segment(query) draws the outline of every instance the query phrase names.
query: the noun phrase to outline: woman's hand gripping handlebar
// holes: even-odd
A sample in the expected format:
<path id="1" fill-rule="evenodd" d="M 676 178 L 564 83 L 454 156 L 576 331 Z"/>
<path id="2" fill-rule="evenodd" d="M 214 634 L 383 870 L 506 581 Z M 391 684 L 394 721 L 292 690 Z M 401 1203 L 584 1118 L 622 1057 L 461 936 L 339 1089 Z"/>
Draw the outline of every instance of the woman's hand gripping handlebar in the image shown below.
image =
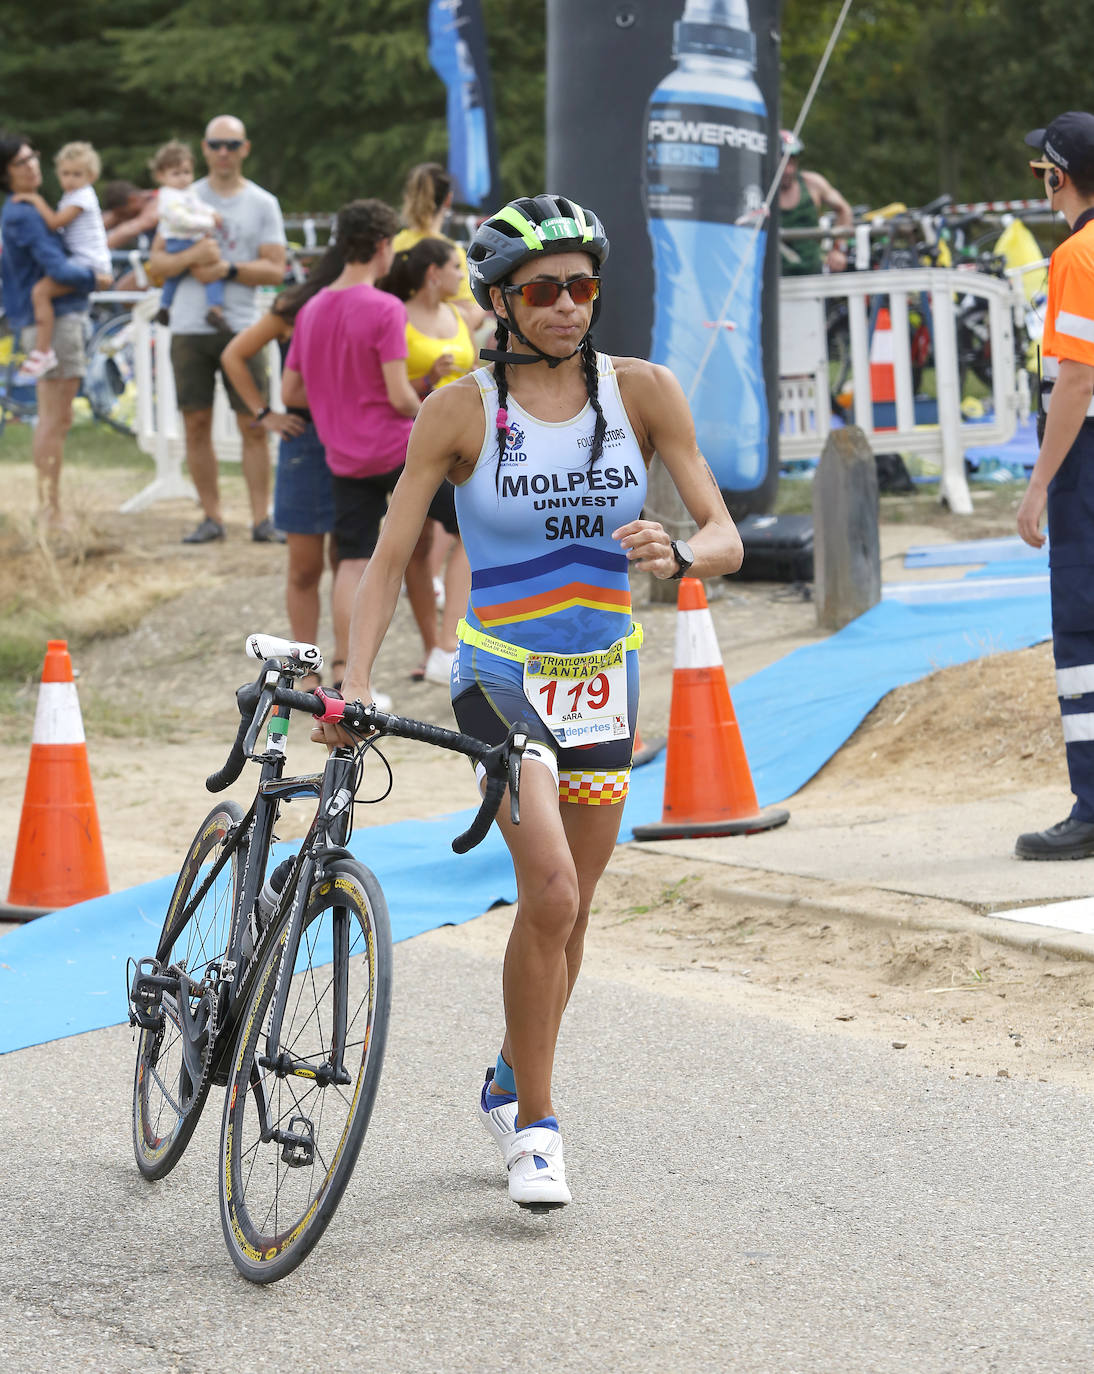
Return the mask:
<path id="1" fill-rule="evenodd" d="M 425 722 L 400 717 L 379 710 L 374 704 L 348 703 L 318 688 L 313 699 L 322 702 L 325 709 L 316 713 L 320 722 L 339 725 L 354 735 L 380 734 L 416 740 L 464 754 L 483 766 L 486 782 L 483 800 L 470 828 L 451 842 L 454 852 L 463 854 L 474 847 L 486 836 L 495 818 L 505 791 L 509 787 L 511 822 L 519 824 L 519 788 L 522 756 L 528 741 L 526 733 L 513 726 L 502 743 L 492 747 L 473 737 Z M 290 693 L 296 699 L 302 694 Z"/>
<path id="2" fill-rule="evenodd" d="M 512 823 L 519 824 L 519 791 L 522 756 L 529 738 L 514 726 L 504 742 L 491 746 L 470 736 L 428 723 L 390 714 L 358 701 L 350 703 L 319 688 L 315 693 L 301 693 L 281 685 L 282 665 L 277 659 L 267 659 L 256 681 L 240 688 L 236 695 L 241 721 L 225 766 L 207 778 L 206 787 L 213 792 L 223 791 L 239 777 L 247 758 L 251 755 L 268 711 L 275 705 L 309 713 L 325 724 L 337 724 L 352 737 L 365 738 L 375 734 L 417 740 L 463 754 L 482 765 L 487 783 L 482 802 L 470 827 L 451 843 L 455 853 L 465 853 L 479 843 L 489 831 L 508 786 Z"/>

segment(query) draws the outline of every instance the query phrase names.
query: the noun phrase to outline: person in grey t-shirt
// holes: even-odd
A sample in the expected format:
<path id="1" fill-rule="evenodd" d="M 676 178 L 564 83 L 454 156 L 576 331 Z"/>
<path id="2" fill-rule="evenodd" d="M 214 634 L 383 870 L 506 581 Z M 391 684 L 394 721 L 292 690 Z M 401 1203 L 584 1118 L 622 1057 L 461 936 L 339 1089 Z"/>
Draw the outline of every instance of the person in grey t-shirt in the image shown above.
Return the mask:
<path id="1" fill-rule="evenodd" d="M 209 174 L 192 188 L 220 215 L 222 227 L 182 252 L 167 253 L 162 235 L 157 233 L 147 265 L 153 278 L 181 277 L 171 310 L 171 359 L 179 407 L 184 421 L 187 462 L 205 517 L 182 542 L 205 543 L 224 538 L 225 529 L 221 510 L 216 456 L 212 443 L 212 412 L 216 375 L 220 367 L 220 354 L 230 336 L 250 326 L 258 316 L 255 287 L 282 284 L 286 261 L 284 224 L 277 198 L 242 176 L 242 165 L 251 147 L 241 120 L 222 114 L 209 122 L 201 145 Z M 224 383 L 239 426 L 242 443 L 242 465 L 252 510 L 252 538 L 258 542 L 284 542 L 270 520 L 270 457 L 267 434 L 224 376 Z M 224 279 L 226 332 L 207 320 L 204 283 Z M 266 395 L 265 363 L 257 357 L 249 362 L 259 390 Z"/>

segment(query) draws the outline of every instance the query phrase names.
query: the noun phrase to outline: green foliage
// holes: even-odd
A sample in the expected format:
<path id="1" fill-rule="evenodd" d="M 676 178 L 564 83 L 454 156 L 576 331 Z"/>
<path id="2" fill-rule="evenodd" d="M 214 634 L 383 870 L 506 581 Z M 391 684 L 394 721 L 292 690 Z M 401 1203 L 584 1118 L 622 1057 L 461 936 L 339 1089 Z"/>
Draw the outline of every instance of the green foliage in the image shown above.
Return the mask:
<path id="1" fill-rule="evenodd" d="M 428 61 L 427 0 L 313 0 L 240 0 L 229 12 L 216 0 L 184 0 L 169 13 L 151 0 L 56 0 L 42 12 L 9 7 L 0 54 L 0 123 L 21 130 L 42 149 L 48 174 L 52 155 L 63 142 L 82 137 L 94 142 L 104 160 L 103 182 L 122 177 L 150 185 L 145 164 L 162 141 L 179 136 L 197 149 L 205 123 L 217 113 L 235 113 L 246 123 L 253 147 L 246 174 L 278 195 L 285 210 L 329 210 L 357 196 L 377 195 L 397 205 L 406 171 L 417 161 L 446 159 L 445 88 Z M 544 0 L 514 6 L 503 0 L 482 0 L 495 83 L 501 175 L 513 188 L 542 180 L 545 26 Z M 47 175 L 46 194 L 56 196 L 56 183 Z M 519 84 L 503 74 L 519 71 Z"/>
<path id="2" fill-rule="evenodd" d="M 1063 0 L 943 0 L 856 0 L 803 130 L 804 165 L 824 172 L 852 204 L 882 205 L 896 200 L 919 206 L 945 191 L 959 201 L 1040 197 L 1028 170 L 1023 135 L 1062 111 L 1092 106 L 1086 57 L 1094 43 L 1094 7 Z M 787 127 L 794 123 L 841 7 L 840 0 L 784 0 L 782 18 L 782 119 Z"/>
<path id="3" fill-rule="evenodd" d="M 36 8 L 6 6 L 0 49 L 0 123 L 24 131 L 46 154 L 47 195 L 57 195 L 49 162 L 61 142 L 88 137 L 104 156 L 104 181 L 124 176 L 147 185 L 146 160 L 163 140 L 181 136 L 196 147 L 208 118 L 226 111 L 242 117 L 254 143 L 247 174 L 276 193 L 286 210 L 329 210 L 357 195 L 378 195 L 397 205 L 405 172 L 415 161 L 446 158 L 445 92 L 428 61 L 427 0 L 240 0 L 228 11 L 216 0 L 183 0 L 171 11 L 152 0 L 55 0 Z M 923 203 L 945 190 L 959 200 L 1036 197 L 1021 136 L 1062 110 L 1091 105 L 1087 55 L 1094 49 L 1094 6 L 1060 0 L 856 0 L 803 132 L 807 165 L 823 171 L 853 204 Z M 503 196 L 543 183 L 546 0 L 481 0 L 491 56 Z M 782 123 L 793 124 L 840 8 L 840 0 L 782 0 Z"/>

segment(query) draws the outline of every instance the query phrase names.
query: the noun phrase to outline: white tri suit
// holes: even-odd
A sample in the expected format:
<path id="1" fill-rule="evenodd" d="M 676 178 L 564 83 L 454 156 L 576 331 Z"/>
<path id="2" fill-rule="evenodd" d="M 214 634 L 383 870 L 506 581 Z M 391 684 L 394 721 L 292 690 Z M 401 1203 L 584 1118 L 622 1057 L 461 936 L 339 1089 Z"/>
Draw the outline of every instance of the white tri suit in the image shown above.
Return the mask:
<path id="1" fill-rule="evenodd" d="M 461 730 L 492 743 L 502 740 L 515 722 L 545 747 L 530 750 L 558 774 L 560 799 L 592 805 L 621 802 L 627 793 L 638 703 L 637 651 L 642 631 L 632 621 L 627 559 L 611 531 L 640 517 L 648 484 L 643 456 L 624 409 L 611 359 L 598 353 L 598 396 L 607 425 L 602 454 L 593 467 L 589 463 L 596 417 L 590 402 L 571 420 L 550 423 L 528 414 L 510 397 L 507 401 L 509 428 L 504 457 L 498 462 L 497 388 L 491 371 L 475 370 L 486 419 L 484 443 L 472 474 L 454 491 L 459 527 L 473 573 L 468 611 L 459 628 L 460 646 L 452 671 L 452 705 Z"/>

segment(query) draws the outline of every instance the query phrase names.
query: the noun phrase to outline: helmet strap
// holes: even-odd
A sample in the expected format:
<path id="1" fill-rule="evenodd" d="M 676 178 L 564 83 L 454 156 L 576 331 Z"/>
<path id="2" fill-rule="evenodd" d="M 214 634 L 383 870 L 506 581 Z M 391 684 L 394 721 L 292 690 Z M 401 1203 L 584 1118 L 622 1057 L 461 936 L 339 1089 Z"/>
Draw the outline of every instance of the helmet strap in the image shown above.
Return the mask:
<path id="1" fill-rule="evenodd" d="M 535 356 L 485 348 L 480 351 L 479 356 L 481 360 L 508 365 L 534 364 L 544 360 L 551 370 L 568 361 L 580 353 L 586 338 L 596 321 L 598 300 L 594 306 L 594 311 L 589 330 L 572 353 L 561 358 L 545 353 L 524 336 L 510 316 L 505 316 L 504 323 L 510 334 L 532 351 Z"/>

